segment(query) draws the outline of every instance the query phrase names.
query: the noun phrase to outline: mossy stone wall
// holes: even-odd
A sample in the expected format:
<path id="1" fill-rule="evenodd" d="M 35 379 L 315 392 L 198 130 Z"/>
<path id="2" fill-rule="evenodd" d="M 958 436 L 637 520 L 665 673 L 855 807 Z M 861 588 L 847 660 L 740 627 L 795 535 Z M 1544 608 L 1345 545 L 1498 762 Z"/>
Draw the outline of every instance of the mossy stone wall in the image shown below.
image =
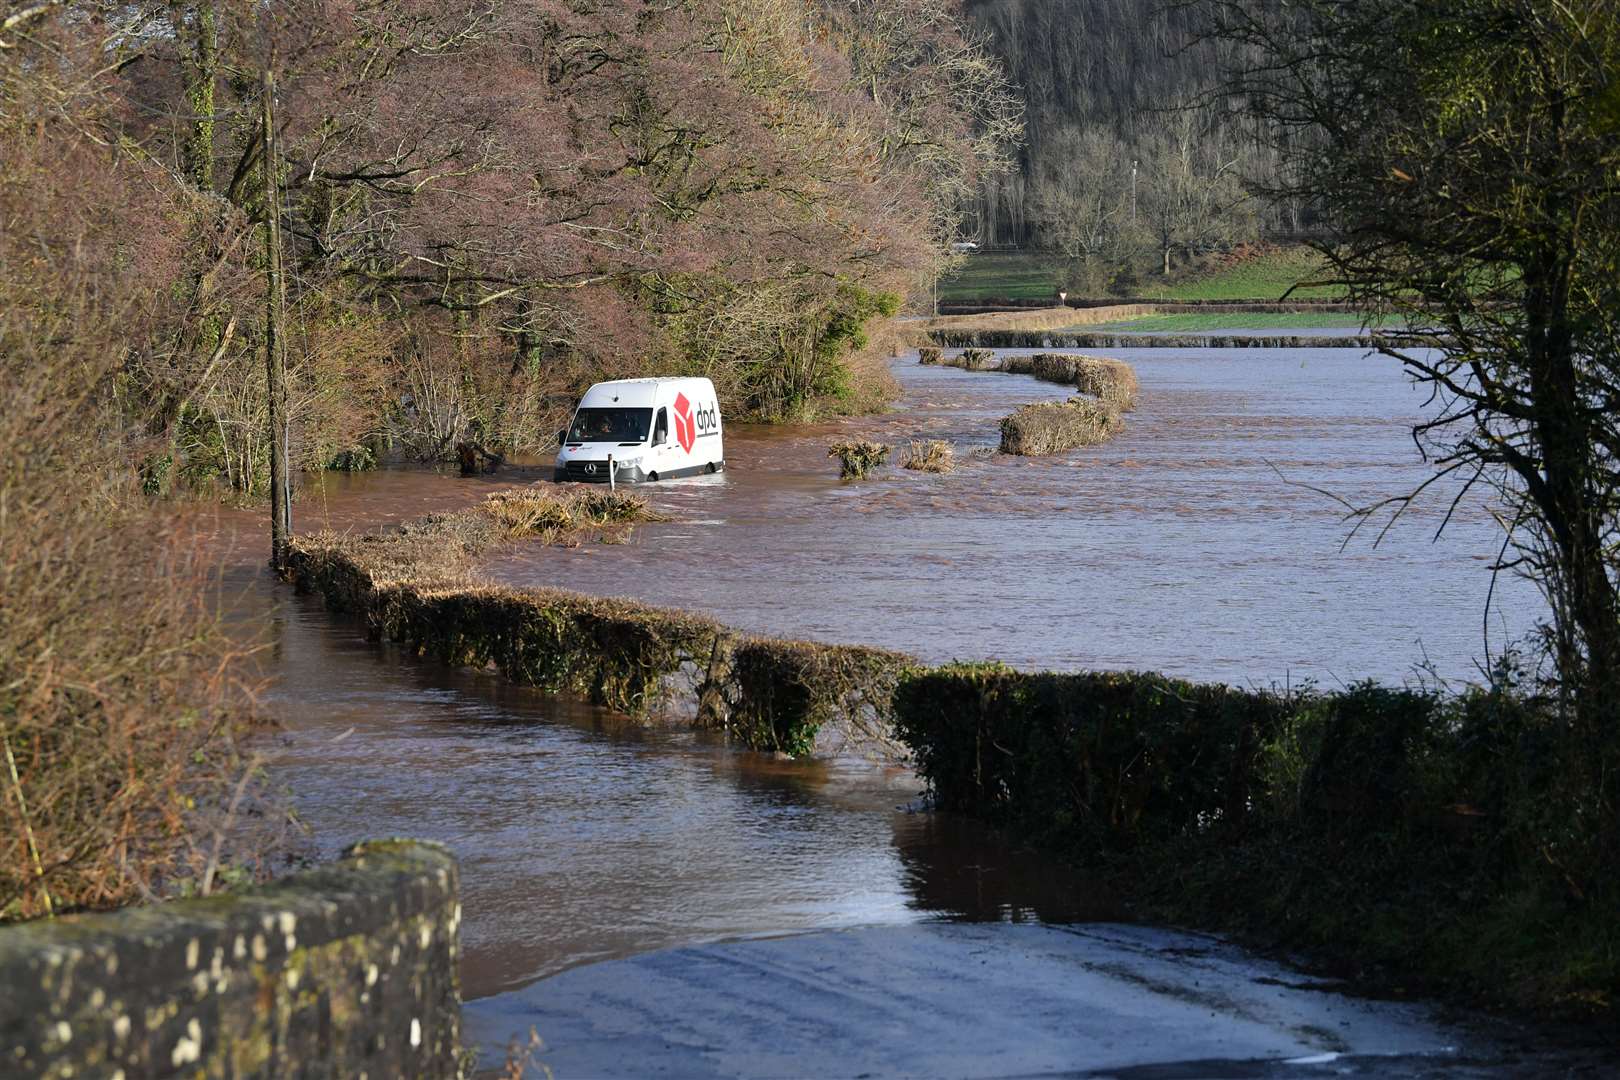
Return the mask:
<path id="1" fill-rule="evenodd" d="M 408 841 L 359 844 L 341 861 L 249 892 L 35 922 L 0 929 L 0 1075 L 26 1077 L 338 1077 L 452 1077 L 459 1071 L 458 878 L 454 859 L 441 847 Z"/>

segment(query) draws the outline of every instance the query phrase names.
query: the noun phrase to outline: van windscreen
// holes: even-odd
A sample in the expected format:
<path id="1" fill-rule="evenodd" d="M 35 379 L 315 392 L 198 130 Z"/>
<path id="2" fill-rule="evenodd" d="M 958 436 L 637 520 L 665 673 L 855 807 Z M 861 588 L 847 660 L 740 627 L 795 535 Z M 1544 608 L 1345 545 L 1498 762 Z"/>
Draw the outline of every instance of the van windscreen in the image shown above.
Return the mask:
<path id="1" fill-rule="evenodd" d="M 568 442 L 645 442 L 652 415 L 651 408 L 580 408 L 566 437 Z"/>

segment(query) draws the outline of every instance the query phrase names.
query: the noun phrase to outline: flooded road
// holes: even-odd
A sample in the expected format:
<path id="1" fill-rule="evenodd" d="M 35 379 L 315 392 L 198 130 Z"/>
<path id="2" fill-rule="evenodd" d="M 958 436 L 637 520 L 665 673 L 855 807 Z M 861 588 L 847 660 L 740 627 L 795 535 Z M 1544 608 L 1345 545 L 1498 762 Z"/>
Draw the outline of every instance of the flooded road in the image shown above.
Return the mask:
<path id="1" fill-rule="evenodd" d="M 746 629 L 896 646 L 932 659 L 997 657 L 1033 667 L 1157 667 L 1180 675 L 1238 681 L 1404 675 L 1425 650 L 1442 671 L 1465 674 L 1478 648 L 1491 526 L 1476 514 L 1434 546 L 1422 526 L 1400 528 L 1385 547 L 1337 552 L 1345 531 L 1331 503 L 1280 482 L 1272 470 L 1358 498 L 1396 491 L 1420 474 L 1402 426 L 1419 404 L 1398 376 L 1347 353 L 1135 355 L 1145 401 L 1120 442 L 1059 460 L 974 460 L 949 477 L 896 472 L 865 484 L 840 484 L 823 448 L 832 435 L 951 437 L 962 450 L 994 444 L 997 420 L 1023 401 L 1063 398 L 1065 389 L 1024 378 L 897 364 L 907 391 L 900 412 L 839 425 L 729 432 L 727 474 L 645 490 L 681 520 L 641 530 L 632 545 L 518 551 L 497 561 L 499 575 L 705 610 Z M 972 823 L 908 810 L 921 785 L 907 771 L 856 759 L 790 762 L 738 751 L 697 732 L 640 728 L 595 707 L 541 696 L 485 673 L 447 669 L 362 640 L 357 626 L 268 581 L 256 516 L 223 514 L 216 546 L 234 552 L 222 584 L 240 626 L 263 630 L 267 709 L 284 725 L 269 747 L 273 779 L 289 788 L 320 857 L 363 839 L 401 834 L 446 842 L 462 863 L 465 992 L 476 999 L 597 962 L 783 933 L 964 921 L 1065 923 L 1119 918 L 1119 905 L 1037 855 L 1014 851 Z M 365 530 L 474 502 L 493 489 L 550 475 L 545 465 L 472 480 L 415 469 L 328 479 L 296 504 L 298 529 Z M 1522 629 L 1534 614 L 1533 596 L 1499 588 L 1501 634 Z"/>
<path id="2" fill-rule="evenodd" d="M 1407 681 L 1422 663 L 1448 679 L 1477 678 L 1476 659 L 1529 631 L 1543 605 L 1530 585 L 1503 577 L 1488 615 L 1484 606 L 1502 533 L 1478 503 L 1465 506 L 1437 543 L 1432 540 L 1450 495 L 1436 490 L 1374 548 L 1370 531 L 1348 544 L 1344 508 L 1312 487 L 1358 505 L 1405 493 L 1428 476 L 1409 435 L 1425 399 L 1388 360 L 1353 350 L 1139 350 L 1106 351 L 1133 364 L 1141 381 L 1142 402 L 1115 443 L 1051 459 L 989 457 L 941 477 L 890 468 L 862 483 L 841 483 L 824 447 L 832 438 L 859 434 L 898 444 L 911 436 L 953 440 L 960 455 L 997 445 L 999 420 L 1025 402 L 1064 399 L 1065 388 L 1022 376 L 894 363 L 905 392 L 897 413 L 834 426 L 728 430 L 726 474 L 641 489 L 678 522 L 642 528 L 628 546 L 512 550 L 487 566 L 501 580 L 622 596 L 707 613 L 743 630 L 826 641 L 889 646 L 934 662 L 994 658 L 1028 669 L 1154 669 L 1179 677 L 1253 685 Z"/>
<path id="3" fill-rule="evenodd" d="M 763 1077 L 902 1077 L 1202 1080 L 1272 1077 L 1478 1078 L 1511 1075 L 1601 1076 L 1601 1062 L 1537 1053 L 1531 1069 L 1500 1028 L 1486 1034 L 1449 1021 L 1423 1005 L 1365 1000 L 1204 935 L 1104 924 L 1061 926 L 928 924 L 836 931 L 672 950 L 576 969 L 517 992 L 473 1003 L 464 1014 L 467 1040 L 486 1049 L 483 1063 L 500 1064 L 506 1047 L 533 1027 L 546 1041 L 537 1059 L 561 1077 L 671 1077 L 740 1080 Z"/>
<path id="4" fill-rule="evenodd" d="M 488 673 L 449 669 L 364 640 L 357 624 L 271 581 L 264 571 L 259 516 L 225 511 L 210 540 L 226 559 L 220 587 L 233 625 L 263 643 L 264 707 L 282 725 L 265 746 L 273 781 L 287 789 L 309 833 L 310 856 L 326 860 L 360 839 L 402 835 L 445 842 L 460 860 L 463 885 L 463 989 L 470 999 L 510 989 L 579 965 L 669 947 L 792 931 L 912 923 L 922 920 L 1058 921 L 1118 917 L 1120 906 L 1071 875 L 1054 874 L 1044 858 L 1012 851 L 972 821 L 910 811 L 921 785 L 907 770 L 852 757 L 802 763 L 737 751 L 709 734 L 645 727 L 579 701 L 549 698 Z M 302 493 L 295 510 L 298 529 L 370 530 L 476 501 L 489 491 L 549 475 L 549 466 L 470 480 L 421 469 L 332 478 Z"/>
<path id="5" fill-rule="evenodd" d="M 1010 851 L 973 822 L 909 811 L 921 787 L 909 771 L 852 757 L 799 763 L 736 750 L 708 734 L 639 725 L 578 701 L 548 698 L 488 673 L 444 668 L 365 641 L 352 621 L 330 616 L 313 599 L 289 597 L 248 569 L 226 586 L 246 589 L 238 611 L 269 615 L 266 708 L 283 725 L 266 747 L 273 780 L 288 789 L 317 856 L 325 860 L 360 839 L 407 835 L 446 843 L 460 860 L 463 885 L 464 993 L 477 998 L 582 964 L 666 947 L 786 931 L 908 923 L 924 919 L 1056 920 L 1118 916 L 1118 905 L 1094 896 L 1084 882 L 1052 873 L 1044 858 Z"/>

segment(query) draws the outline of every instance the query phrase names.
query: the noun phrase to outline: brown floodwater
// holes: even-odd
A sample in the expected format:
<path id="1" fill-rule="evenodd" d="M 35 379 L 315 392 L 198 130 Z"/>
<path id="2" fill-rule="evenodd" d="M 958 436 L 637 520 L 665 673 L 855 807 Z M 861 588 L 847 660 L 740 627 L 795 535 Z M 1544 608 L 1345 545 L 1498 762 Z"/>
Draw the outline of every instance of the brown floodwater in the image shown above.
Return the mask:
<path id="1" fill-rule="evenodd" d="M 1350 540 L 1343 506 L 1324 492 L 1357 506 L 1407 492 L 1429 475 L 1409 434 L 1426 401 L 1389 360 L 1354 350 L 1137 350 L 1107 350 L 1136 367 L 1143 397 L 1123 436 L 1108 445 L 1050 459 L 985 458 L 942 477 L 891 468 L 863 482 L 841 482 L 824 446 L 834 437 L 867 436 L 898 444 L 911 437 L 952 439 L 960 454 L 997 445 L 999 420 L 1025 402 L 1064 399 L 1066 389 L 1028 377 L 895 362 L 905 393 L 895 413 L 841 424 L 770 429 L 728 428 L 726 473 L 642 489 L 677 521 L 642 528 L 627 545 L 515 549 L 490 561 L 488 572 L 515 584 L 548 584 L 704 612 L 746 631 L 893 647 L 932 661 L 996 659 L 1024 668 L 1157 670 L 1190 679 L 1266 685 L 1410 680 L 1421 666 L 1449 680 L 1478 678 L 1477 660 L 1529 632 L 1544 606 L 1528 583 L 1504 577 L 1485 608 L 1502 533 L 1480 500 L 1465 502 L 1438 541 L 1434 535 L 1454 491 L 1441 485 L 1374 544 L 1375 527 Z"/>
<path id="2" fill-rule="evenodd" d="M 280 609 L 275 666 L 282 675 L 267 704 L 286 724 L 274 751 L 273 775 L 287 786 L 321 856 L 366 837 L 403 835 L 445 842 L 460 860 L 463 884 L 464 991 L 472 998 L 508 989 L 580 964 L 675 946 L 799 930 L 907 923 L 925 919 L 1066 920 L 1109 915 L 1115 908 L 1080 882 L 1054 877 L 1040 857 L 1011 850 L 972 822 L 910 811 L 920 785 L 906 770 L 853 757 L 799 763 L 732 749 L 716 738 L 684 730 L 641 726 L 576 701 L 546 697 L 493 675 L 420 662 L 356 638 L 354 625 L 330 619 L 311 604 L 291 602 Z"/>
<path id="3" fill-rule="evenodd" d="M 463 889 L 463 990 L 469 998 L 485 997 L 582 964 L 670 947 L 796 931 L 948 920 L 1061 923 L 1119 916 L 1118 903 L 1035 853 L 1015 850 L 973 821 L 915 810 L 921 786 L 908 769 L 854 755 L 800 762 L 738 750 L 707 733 L 640 724 L 574 699 L 548 697 L 487 672 L 447 668 L 365 640 L 357 624 L 276 583 L 264 569 L 260 515 L 222 510 L 195 530 L 224 559 L 219 586 L 231 626 L 260 646 L 255 665 L 266 681 L 262 705 L 279 726 L 261 744 L 273 782 L 286 791 L 307 835 L 300 854 L 326 860 L 360 839 L 404 835 L 443 842 L 459 857 Z M 549 474 L 549 465 L 470 480 L 422 469 L 397 469 L 360 477 L 332 477 L 302 493 L 294 513 L 298 529 L 368 530 L 476 501 L 491 490 Z"/>
<path id="4" fill-rule="evenodd" d="M 888 645 L 934 660 L 995 657 L 1024 666 L 1157 668 L 1182 676 L 1255 683 L 1405 678 L 1424 658 L 1446 676 L 1467 676 L 1482 649 L 1487 558 L 1500 543 L 1486 514 L 1470 508 L 1438 544 L 1429 541 L 1439 508 L 1421 510 L 1376 549 L 1359 540 L 1340 552 L 1346 529 L 1334 504 L 1277 476 L 1358 500 L 1398 493 L 1424 474 L 1405 431 L 1422 401 L 1386 363 L 1351 352 L 1153 352 L 1128 353 L 1143 382 L 1143 403 L 1119 442 L 1052 460 L 974 460 L 947 477 L 890 471 L 863 483 L 840 484 L 824 446 L 834 436 L 953 438 L 962 451 L 994 445 L 997 420 L 1022 402 L 1062 398 L 1064 389 L 1026 378 L 896 363 L 906 394 L 895 413 L 840 424 L 770 429 L 729 428 L 726 473 L 644 489 L 678 520 L 641 529 L 629 545 L 517 550 L 492 561 L 489 572 L 512 582 L 552 584 L 706 611 L 746 630 Z M 638 725 L 576 701 L 546 697 L 485 672 L 448 669 L 364 640 L 356 626 L 268 579 L 256 515 L 221 513 L 214 545 L 228 554 L 222 585 L 237 623 L 265 641 L 266 707 L 283 725 L 269 744 L 272 776 L 289 790 L 320 856 L 363 838 L 406 834 L 449 844 L 463 867 L 465 991 L 481 997 L 597 960 L 738 937 L 945 919 L 1061 922 L 1118 916 L 1115 903 L 1036 854 L 1014 850 L 971 822 L 911 810 L 921 785 L 906 769 L 850 756 L 798 763 L 735 750 L 707 734 Z M 294 507 L 298 529 L 367 530 L 475 501 L 498 487 L 550 476 L 542 463 L 475 480 L 414 468 L 323 480 Z M 1501 584 L 1489 622 L 1493 647 L 1530 626 L 1540 608 L 1533 593 L 1517 582 Z"/>

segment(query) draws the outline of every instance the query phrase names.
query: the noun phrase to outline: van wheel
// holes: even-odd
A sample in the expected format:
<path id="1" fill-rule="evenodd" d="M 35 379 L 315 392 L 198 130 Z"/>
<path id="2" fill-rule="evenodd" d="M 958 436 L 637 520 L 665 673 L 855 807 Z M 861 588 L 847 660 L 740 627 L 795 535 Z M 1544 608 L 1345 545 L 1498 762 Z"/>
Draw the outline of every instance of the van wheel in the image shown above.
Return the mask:
<path id="1" fill-rule="evenodd" d="M 657 472 L 651 472 L 647 474 L 647 480 L 650 482 L 658 482 L 659 477 Z"/>
<path id="2" fill-rule="evenodd" d="M 707 465 L 707 472 L 710 474 L 714 474 L 720 471 L 723 466 L 721 463 L 712 462 Z"/>

